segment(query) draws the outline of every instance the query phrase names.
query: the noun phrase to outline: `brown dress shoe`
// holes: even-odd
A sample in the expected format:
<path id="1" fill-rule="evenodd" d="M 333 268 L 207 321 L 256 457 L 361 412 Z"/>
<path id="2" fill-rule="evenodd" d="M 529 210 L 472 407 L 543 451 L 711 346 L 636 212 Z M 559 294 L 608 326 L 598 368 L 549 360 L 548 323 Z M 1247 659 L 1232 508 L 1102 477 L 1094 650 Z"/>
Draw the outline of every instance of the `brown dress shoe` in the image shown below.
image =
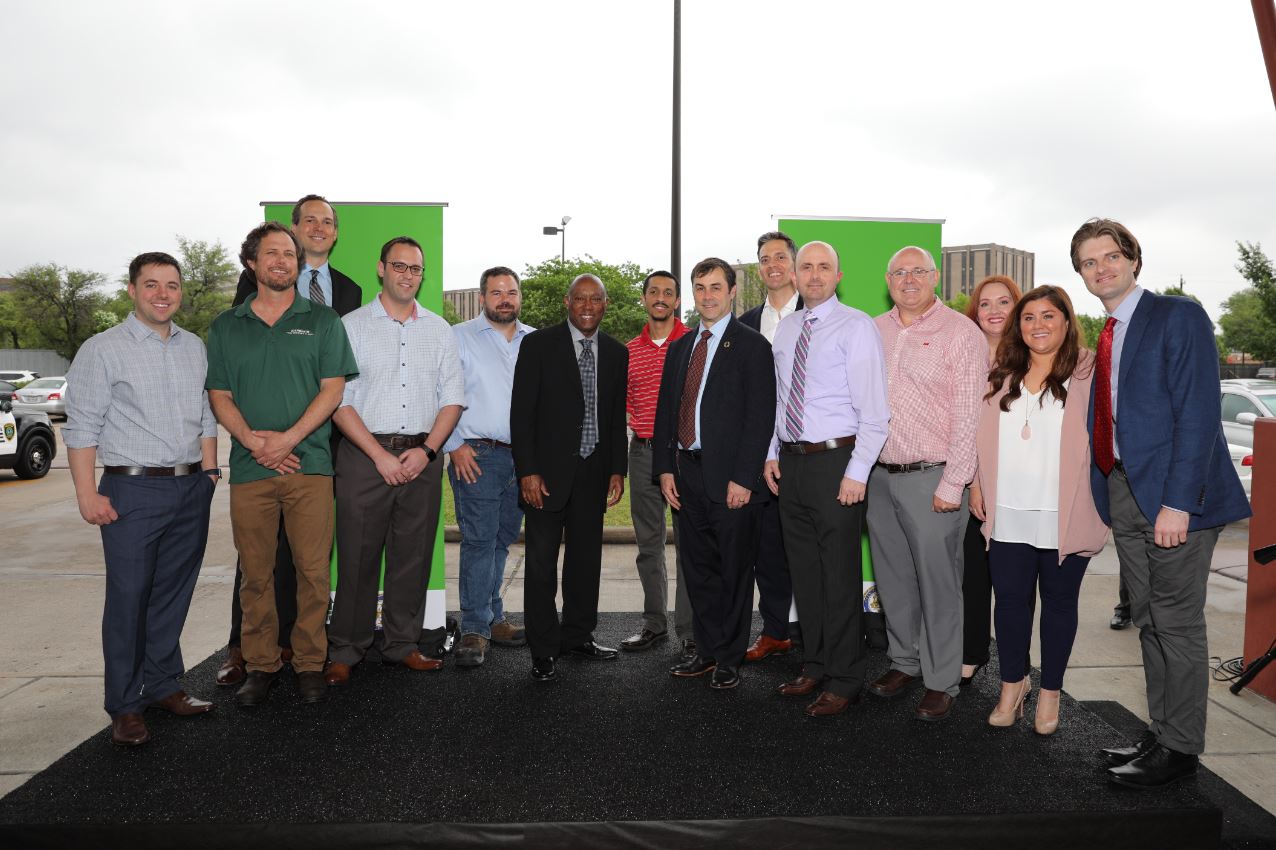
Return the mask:
<path id="1" fill-rule="evenodd" d="M 324 673 L 324 679 L 328 686 L 340 686 L 348 683 L 351 675 L 352 669 L 351 665 L 340 662 L 329 661 L 326 666 Z"/>
<path id="2" fill-rule="evenodd" d="M 938 721 L 947 718 L 952 712 L 956 700 L 944 692 L 927 689 L 915 712 L 915 717 L 920 720 L 927 721 Z"/>
<path id="3" fill-rule="evenodd" d="M 782 684 L 777 688 L 777 692 L 784 696 L 806 696 L 814 692 L 821 683 L 821 679 L 810 677 L 803 674 L 798 677 Z"/>
<path id="4" fill-rule="evenodd" d="M 189 716 L 206 713 L 214 709 L 214 703 L 192 697 L 180 689 L 164 698 L 151 703 L 150 707 L 160 708 L 178 716 Z"/>
<path id="5" fill-rule="evenodd" d="M 858 694 L 851 698 L 840 697 L 828 691 L 823 691 L 816 700 L 808 705 L 804 710 L 805 715 L 811 717 L 825 717 L 834 716 L 845 712 L 850 705 L 859 704 L 860 698 Z"/>
<path id="6" fill-rule="evenodd" d="M 909 686 L 917 681 L 919 677 L 909 675 L 898 670 L 892 669 L 867 686 L 868 690 L 875 695 L 883 697 L 892 697 L 901 693 Z"/>
<path id="7" fill-rule="evenodd" d="M 290 664 L 294 655 L 293 649 L 288 647 L 280 647 L 280 658 L 282 663 Z"/>
<path id="8" fill-rule="evenodd" d="M 246 677 L 245 664 L 240 646 L 230 646 L 228 650 L 226 659 L 216 673 L 215 681 L 218 686 L 231 686 L 241 683 Z"/>
<path id="9" fill-rule="evenodd" d="M 748 649 L 744 657 L 746 661 L 753 662 L 758 661 L 770 655 L 778 653 L 785 653 L 792 649 L 793 643 L 788 639 L 780 640 L 761 633 L 754 643 Z"/>
<path id="10" fill-rule="evenodd" d="M 443 665 L 443 661 L 439 659 L 427 657 L 418 650 L 420 649 L 414 649 L 399 662 L 404 666 L 416 671 L 431 671 L 440 669 Z"/>
<path id="11" fill-rule="evenodd" d="M 141 714 L 135 713 L 126 713 L 112 718 L 112 743 L 121 746 L 136 746 L 146 743 L 149 739 L 149 734 Z"/>

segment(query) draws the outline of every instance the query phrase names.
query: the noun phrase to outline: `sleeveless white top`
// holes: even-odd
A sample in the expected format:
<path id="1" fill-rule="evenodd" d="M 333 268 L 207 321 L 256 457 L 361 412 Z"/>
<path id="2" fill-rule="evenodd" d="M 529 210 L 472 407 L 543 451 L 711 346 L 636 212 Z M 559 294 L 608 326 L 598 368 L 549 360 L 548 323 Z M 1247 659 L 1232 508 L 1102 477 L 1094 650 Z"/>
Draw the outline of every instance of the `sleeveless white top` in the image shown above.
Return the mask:
<path id="1" fill-rule="evenodd" d="M 1021 394 L 999 418 L 999 444 L 996 504 L 991 538 L 1003 542 L 1022 543 L 1046 550 L 1058 548 L 1058 506 L 1061 434 L 1065 406 L 1044 387 L 1041 393 L 1031 394 L 1021 385 Z"/>

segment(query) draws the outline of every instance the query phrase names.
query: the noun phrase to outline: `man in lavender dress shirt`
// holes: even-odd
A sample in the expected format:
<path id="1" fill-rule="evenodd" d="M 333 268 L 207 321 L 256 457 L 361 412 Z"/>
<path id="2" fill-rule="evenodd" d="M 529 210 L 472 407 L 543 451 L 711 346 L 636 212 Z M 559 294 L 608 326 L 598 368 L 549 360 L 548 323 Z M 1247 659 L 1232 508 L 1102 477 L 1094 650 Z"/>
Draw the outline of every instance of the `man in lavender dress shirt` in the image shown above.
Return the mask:
<path id="1" fill-rule="evenodd" d="M 886 440 L 889 417 L 886 376 L 880 338 L 868 314 L 837 302 L 835 289 L 841 277 L 839 256 L 829 244 L 812 241 L 797 253 L 797 287 L 806 307 L 781 320 L 773 345 L 777 384 L 776 428 L 764 473 L 772 492 L 779 496 L 783 537 L 804 636 L 802 675 L 778 688 L 786 696 L 820 695 L 804 709 L 809 717 L 838 715 L 859 701 L 866 665 L 863 643 L 860 558 L 866 484 L 873 464 Z"/>

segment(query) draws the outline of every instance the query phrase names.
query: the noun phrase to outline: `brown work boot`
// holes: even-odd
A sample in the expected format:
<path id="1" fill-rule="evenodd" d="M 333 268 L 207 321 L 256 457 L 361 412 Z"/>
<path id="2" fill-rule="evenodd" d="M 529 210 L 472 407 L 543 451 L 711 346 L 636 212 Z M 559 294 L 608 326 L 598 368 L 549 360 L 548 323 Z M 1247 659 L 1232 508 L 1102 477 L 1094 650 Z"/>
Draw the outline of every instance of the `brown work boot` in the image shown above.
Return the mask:
<path id="1" fill-rule="evenodd" d="M 465 634 L 462 638 L 460 644 L 455 653 L 455 664 L 459 667 L 478 667 L 484 663 L 489 641 L 478 634 Z"/>
<path id="2" fill-rule="evenodd" d="M 502 620 L 492 624 L 490 631 L 491 636 L 490 641 L 498 646 L 513 647 L 521 647 L 526 645 L 526 636 L 525 629 L 514 625 L 504 618 Z"/>

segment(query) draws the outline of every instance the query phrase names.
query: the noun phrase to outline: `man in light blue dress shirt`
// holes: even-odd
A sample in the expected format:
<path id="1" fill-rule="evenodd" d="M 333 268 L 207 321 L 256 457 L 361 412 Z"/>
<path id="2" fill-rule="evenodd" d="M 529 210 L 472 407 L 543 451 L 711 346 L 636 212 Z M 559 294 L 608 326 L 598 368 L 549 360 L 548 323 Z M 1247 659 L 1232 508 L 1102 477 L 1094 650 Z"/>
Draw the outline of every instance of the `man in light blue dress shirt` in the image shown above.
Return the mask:
<path id="1" fill-rule="evenodd" d="M 510 623 L 504 613 L 501 592 L 509 547 L 517 540 L 524 515 L 518 504 L 518 487 L 510 446 L 510 410 L 514 370 L 523 338 L 535 329 L 517 320 L 522 301 L 518 275 L 509 268 L 499 266 L 484 270 L 479 281 L 483 314 L 452 328 L 464 372 L 467 407 L 445 448 L 451 458 L 449 472 L 462 539 L 460 546 L 460 592 L 462 640 L 456 654 L 457 666 L 476 667 L 484 663 L 489 643 L 514 647 L 526 645 L 525 630 Z"/>

